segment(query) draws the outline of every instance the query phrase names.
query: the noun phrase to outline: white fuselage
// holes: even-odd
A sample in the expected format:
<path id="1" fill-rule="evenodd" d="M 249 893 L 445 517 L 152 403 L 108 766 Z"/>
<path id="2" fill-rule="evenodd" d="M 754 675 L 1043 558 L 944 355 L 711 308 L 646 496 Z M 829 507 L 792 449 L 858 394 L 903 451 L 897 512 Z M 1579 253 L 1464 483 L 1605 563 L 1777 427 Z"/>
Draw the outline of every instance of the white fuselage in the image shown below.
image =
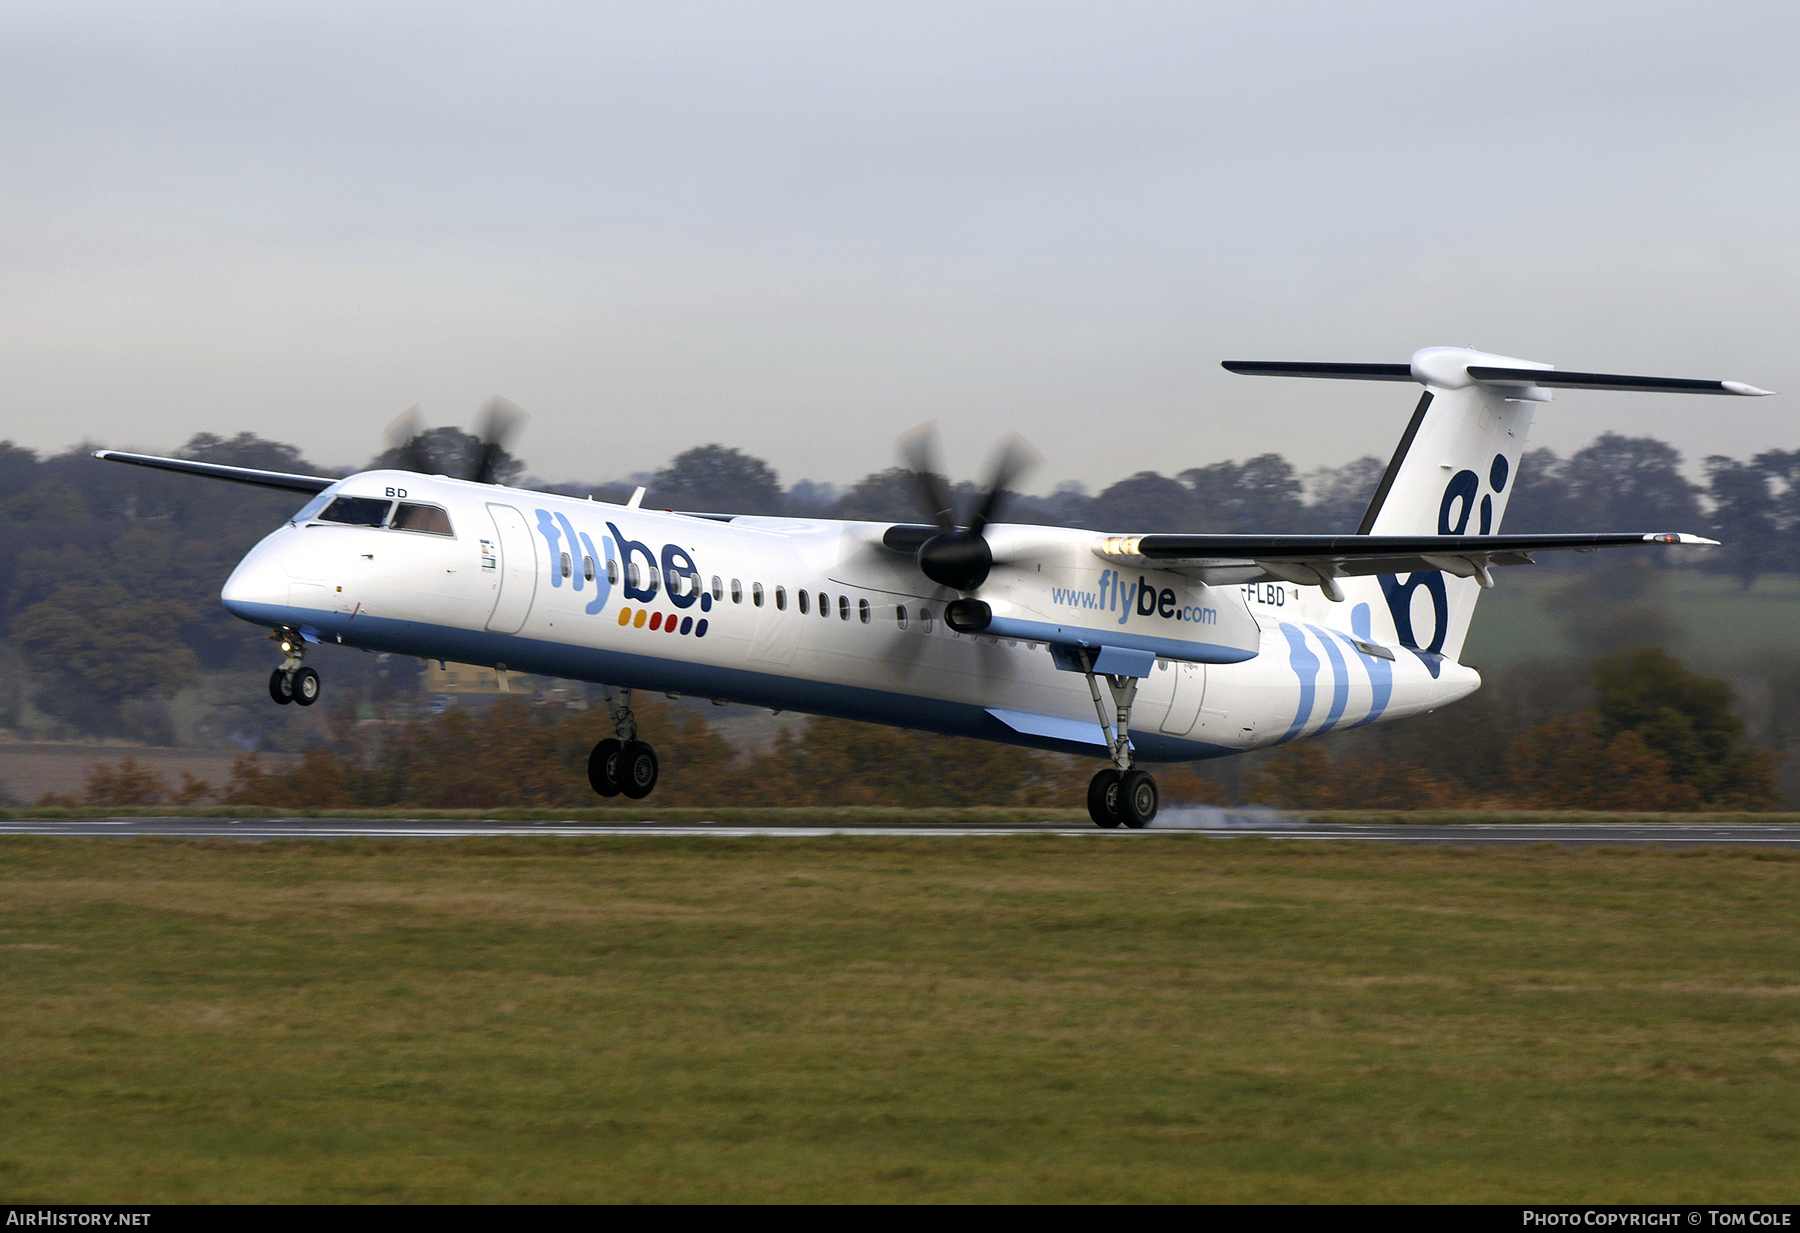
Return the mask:
<path id="1" fill-rule="evenodd" d="M 1478 688 L 1478 674 L 1451 661 L 1371 639 L 1367 605 L 1332 604 L 1315 590 L 1277 583 L 1209 587 L 1174 570 L 1122 569 L 1094 555 L 1100 536 L 1078 529 L 994 525 L 986 533 L 998 563 L 979 593 L 995 614 L 990 634 L 960 634 L 944 625 L 944 607 L 958 596 L 924 579 L 911 557 L 881 546 L 885 524 L 746 517 L 718 520 L 400 472 L 367 472 L 339 482 L 250 551 L 223 588 L 225 606 L 249 622 L 299 629 L 309 640 L 866 721 L 1105 757 L 1105 743 L 1086 676 L 1057 667 L 1050 645 L 1153 656 L 1132 714 L 1132 745 L 1143 762 L 1208 758 L 1436 708 Z M 427 531 L 322 522 L 315 515 L 340 495 L 403 502 L 443 511 L 449 526 Z"/>

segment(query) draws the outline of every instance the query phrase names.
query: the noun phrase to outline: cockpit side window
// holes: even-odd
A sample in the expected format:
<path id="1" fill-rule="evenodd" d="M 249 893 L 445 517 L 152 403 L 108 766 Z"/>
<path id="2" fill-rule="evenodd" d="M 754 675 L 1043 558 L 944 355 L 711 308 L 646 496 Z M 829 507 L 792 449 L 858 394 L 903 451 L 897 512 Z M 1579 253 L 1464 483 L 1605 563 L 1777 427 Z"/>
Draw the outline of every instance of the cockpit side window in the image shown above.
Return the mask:
<path id="1" fill-rule="evenodd" d="M 314 519 L 332 498 L 325 493 L 320 493 L 312 498 L 309 502 L 293 515 L 289 522 L 298 524 Z"/>
<path id="2" fill-rule="evenodd" d="M 390 525 L 395 529 L 447 536 L 454 534 L 446 512 L 439 507 L 401 502 Z"/>
<path id="3" fill-rule="evenodd" d="M 347 496 L 339 496 L 317 515 L 318 521 L 364 526 L 378 527 L 383 524 L 393 503 L 384 499 Z"/>

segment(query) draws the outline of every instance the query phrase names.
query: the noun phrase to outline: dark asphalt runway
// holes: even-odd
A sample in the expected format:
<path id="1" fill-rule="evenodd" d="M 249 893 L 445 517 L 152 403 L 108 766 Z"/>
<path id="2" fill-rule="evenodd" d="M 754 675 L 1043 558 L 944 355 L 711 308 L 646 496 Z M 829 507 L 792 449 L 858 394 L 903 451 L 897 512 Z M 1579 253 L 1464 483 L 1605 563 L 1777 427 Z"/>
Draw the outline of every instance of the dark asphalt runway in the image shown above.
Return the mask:
<path id="1" fill-rule="evenodd" d="M 1112 830 L 1061 822 L 948 824 L 923 822 L 842 825 L 630 822 L 495 822 L 388 819 L 227 819 L 221 818 L 19 819 L 0 821 L 0 834 L 55 836 L 225 838 L 248 841 L 307 838 L 443 838 L 509 836 L 647 836 L 802 837 L 845 835 L 961 837 L 1044 834 L 1091 837 L 1099 840 L 1148 841 L 1159 835 L 1185 833 L 1224 838 L 1255 836 L 1282 839 L 1473 845 L 1513 845 L 1531 843 L 1685 846 L 1712 845 L 1800 848 L 1800 824 L 1599 823 L 1477 824 L 1446 826 L 1322 823 L 1283 820 L 1277 816 L 1213 810 L 1169 810 L 1146 831 Z"/>

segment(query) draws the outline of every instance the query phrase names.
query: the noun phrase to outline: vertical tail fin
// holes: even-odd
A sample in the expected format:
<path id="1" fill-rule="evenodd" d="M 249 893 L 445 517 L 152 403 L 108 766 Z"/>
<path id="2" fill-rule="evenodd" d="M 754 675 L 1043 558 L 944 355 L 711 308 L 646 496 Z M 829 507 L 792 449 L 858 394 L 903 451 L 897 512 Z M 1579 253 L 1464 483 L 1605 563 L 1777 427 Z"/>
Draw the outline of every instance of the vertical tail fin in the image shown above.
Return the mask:
<path id="1" fill-rule="evenodd" d="M 1537 402 L 1549 400 L 1548 391 L 1529 386 L 1491 387 L 1476 381 L 1467 371 L 1472 364 L 1518 370 L 1548 370 L 1550 366 L 1457 348 L 1431 348 L 1415 353 L 1410 369 L 1427 386 L 1358 528 L 1358 534 L 1498 534 Z M 1344 581 L 1347 600 L 1369 604 L 1373 629 L 1403 644 L 1455 660 L 1460 654 L 1481 588 L 1477 580 L 1430 571 Z"/>
<path id="2" fill-rule="evenodd" d="M 1537 403 L 1550 401 L 1552 388 L 1671 392 L 1757 396 L 1769 393 L 1742 383 L 1560 371 L 1548 365 L 1460 348 L 1437 347 L 1416 351 L 1409 364 L 1273 363 L 1226 362 L 1224 368 L 1243 374 L 1418 382 L 1426 387 L 1357 531 L 1365 535 L 1435 535 L 1498 534 Z M 1418 651 L 1428 664 L 1459 657 L 1482 584 L 1475 579 L 1435 571 L 1341 579 L 1339 586 L 1352 607 L 1352 626 L 1365 636 L 1389 639 Z"/>

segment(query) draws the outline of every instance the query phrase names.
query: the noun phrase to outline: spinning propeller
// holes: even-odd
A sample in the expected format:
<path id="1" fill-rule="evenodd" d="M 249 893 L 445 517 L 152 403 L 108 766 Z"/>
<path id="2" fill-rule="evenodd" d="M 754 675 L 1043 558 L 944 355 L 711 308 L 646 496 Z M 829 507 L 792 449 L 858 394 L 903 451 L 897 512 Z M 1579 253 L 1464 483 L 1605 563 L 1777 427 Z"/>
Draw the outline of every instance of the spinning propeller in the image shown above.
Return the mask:
<path id="1" fill-rule="evenodd" d="M 935 461 L 934 426 L 928 424 L 900 438 L 900 453 L 917 486 L 925 509 L 937 533 L 918 541 L 923 528 L 892 528 L 883 538 L 888 547 L 903 551 L 913 548 L 920 571 L 932 581 L 966 595 L 978 590 L 987 578 L 995 560 L 983 534 L 1012 484 L 1043 460 L 1036 450 L 1016 434 L 1004 441 L 990 460 L 988 482 L 967 526 L 957 525 L 953 496 Z"/>
<path id="2" fill-rule="evenodd" d="M 510 458 L 506 446 L 530 416 L 517 406 L 497 396 L 486 404 L 479 416 L 474 438 L 455 429 L 429 429 L 417 404 L 391 423 L 385 433 L 389 447 L 385 460 L 392 468 L 426 474 L 443 474 L 484 484 L 498 483 L 497 473 L 502 463 Z"/>

